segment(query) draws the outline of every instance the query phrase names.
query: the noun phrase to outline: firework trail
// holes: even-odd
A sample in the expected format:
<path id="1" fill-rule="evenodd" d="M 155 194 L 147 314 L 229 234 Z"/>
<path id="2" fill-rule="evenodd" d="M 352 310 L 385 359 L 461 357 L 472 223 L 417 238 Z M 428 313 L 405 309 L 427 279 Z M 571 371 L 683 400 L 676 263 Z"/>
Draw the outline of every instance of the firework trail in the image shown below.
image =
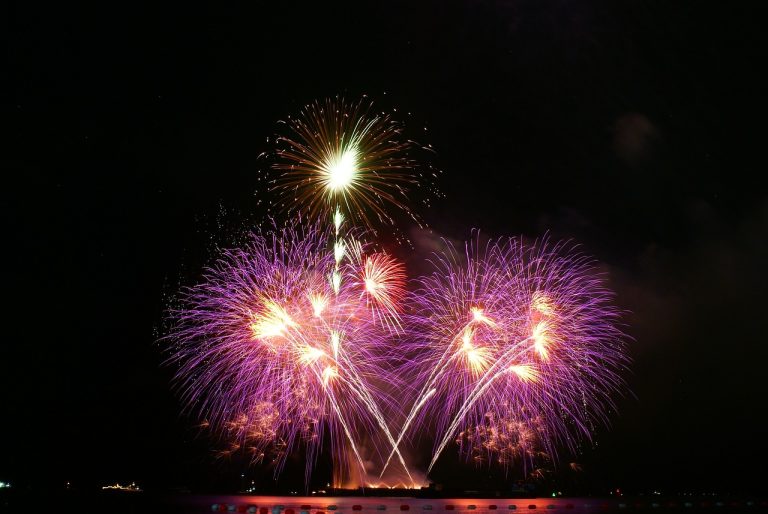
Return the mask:
<path id="1" fill-rule="evenodd" d="M 336 253 L 330 250 L 332 233 L 314 226 L 278 229 L 268 235 L 254 234 L 252 243 L 244 248 L 223 251 L 214 265 L 207 269 L 201 283 L 182 291 L 182 308 L 172 311 L 173 329 L 167 338 L 171 343 L 169 361 L 177 365 L 176 383 L 188 408 L 203 415 L 213 430 L 235 440 L 231 449 L 246 449 L 256 461 L 272 461 L 279 473 L 287 456 L 301 445 L 307 446 L 307 478 L 327 434 L 335 462 L 345 462 L 341 456 L 351 447 L 364 477 L 365 467 L 356 442 L 369 433 L 383 431 L 391 445 L 394 441 L 379 407 L 389 401 L 387 395 L 373 384 L 380 383 L 388 368 L 380 356 L 390 334 L 378 311 L 390 307 L 386 295 L 380 305 L 375 297 L 368 302 L 360 300 L 368 295 L 366 284 L 351 279 L 335 285 L 334 273 L 358 277 L 366 271 L 356 267 L 357 262 L 367 262 L 366 248 L 360 243 L 355 243 L 360 259 L 340 265 Z"/>
<path id="2" fill-rule="evenodd" d="M 399 444 L 410 428 L 430 425 L 437 435 L 429 471 L 445 448 L 460 433 L 483 434 L 485 450 L 493 454 L 500 437 L 487 437 L 489 433 L 525 427 L 529 440 L 536 440 L 544 452 L 554 456 L 559 445 L 575 451 L 578 440 L 589 440 L 596 424 L 606 423 L 608 411 L 614 408 L 610 395 L 624 387 L 619 374 L 627 363 L 623 333 L 617 327 L 618 310 L 611 306 L 612 297 L 590 260 L 567 244 L 550 244 L 547 240 L 528 246 L 515 239 L 501 239 L 480 247 L 476 240 L 467 244 L 462 254 L 452 247 L 433 258 L 434 272 L 417 280 L 418 286 L 411 295 L 409 329 L 414 336 L 402 351 L 416 357 L 406 360 L 400 372 L 421 385 L 395 444 Z M 497 459 L 504 464 L 531 455 L 528 451 L 509 452 Z M 478 450 L 470 444 L 462 447 L 468 455 Z"/>

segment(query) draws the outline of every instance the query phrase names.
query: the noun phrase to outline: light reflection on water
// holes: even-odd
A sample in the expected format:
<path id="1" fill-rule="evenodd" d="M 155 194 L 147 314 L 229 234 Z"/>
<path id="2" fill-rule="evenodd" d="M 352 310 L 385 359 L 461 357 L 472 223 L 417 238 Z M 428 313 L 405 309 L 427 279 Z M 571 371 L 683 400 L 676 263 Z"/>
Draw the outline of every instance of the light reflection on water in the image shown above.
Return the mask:
<path id="1" fill-rule="evenodd" d="M 736 502 L 732 501 L 724 502 L 709 501 L 704 504 L 700 501 L 677 498 L 671 499 L 636 498 L 632 499 L 563 498 L 434 498 L 390 497 L 340 497 L 256 496 L 238 495 L 197 497 L 195 512 L 202 512 L 201 507 L 211 513 L 214 503 L 225 512 L 247 512 L 246 508 L 254 505 L 256 514 L 302 514 L 303 510 L 311 514 L 344 514 L 388 512 L 400 514 L 405 511 L 414 514 L 426 514 L 431 512 L 448 514 L 452 511 L 464 514 L 497 514 L 524 511 L 528 513 L 546 511 L 583 513 L 626 512 L 631 511 L 635 513 L 668 511 L 677 512 L 697 512 L 702 510 L 729 513 L 740 510 L 755 512 L 767 512 L 760 505 L 742 501 Z"/>

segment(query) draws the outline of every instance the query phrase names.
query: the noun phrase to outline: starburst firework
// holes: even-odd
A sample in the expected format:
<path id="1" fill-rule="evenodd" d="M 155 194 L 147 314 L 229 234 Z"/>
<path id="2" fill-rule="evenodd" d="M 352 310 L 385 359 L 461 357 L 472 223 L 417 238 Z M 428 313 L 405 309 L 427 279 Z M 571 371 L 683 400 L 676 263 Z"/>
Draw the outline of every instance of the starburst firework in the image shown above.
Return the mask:
<path id="1" fill-rule="evenodd" d="M 280 173 L 274 181 L 274 190 L 279 193 L 285 210 L 302 212 L 306 216 L 325 219 L 339 206 L 352 221 L 370 227 L 382 224 L 395 224 L 390 208 L 404 212 L 419 223 L 419 218 L 412 210 L 406 194 L 415 187 L 428 188 L 428 180 L 435 172 L 426 174 L 419 163 L 408 155 L 419 146 L 403 136 L 403 125 L 384 113 L 374 113 L 371 104 L 362 100 L 356 103 L 348 103 L 341 99 L 328 99 L 305 106 L 299 116 L 287 119 L 288 133 L 277 137 L 276 161 L 272 167 Z"/>

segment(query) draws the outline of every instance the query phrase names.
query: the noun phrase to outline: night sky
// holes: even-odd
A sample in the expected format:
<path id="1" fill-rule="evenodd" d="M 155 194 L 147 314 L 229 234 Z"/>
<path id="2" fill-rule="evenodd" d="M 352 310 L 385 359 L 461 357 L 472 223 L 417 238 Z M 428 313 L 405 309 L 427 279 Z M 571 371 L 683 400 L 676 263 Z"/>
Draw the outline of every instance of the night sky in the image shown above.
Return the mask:
<path id="1" fill-rule="evenodd" d="M 103 3 L 75 8 L 65 2 L 47 8 L 18 1 L 8 10 L 2 110 L 9 129 L 2 154 L 2 217 L 3 323 L 0 353 L 0 480 L 53 484 L 135 480 L 154 486 L 214 487 L 239 474 L 243 465 L 213 460 L 211 442 L 195 432 L 195 420 L 182 416 L 157 339 L 163 332 L 163 312 L 179 284 L 193 282 L 218 245 L 225 246 L 263 220 L 266 191 L 257 179 L 279 121 L 316 98 L 367 95 L 436 149 L 431 163 L 444 171 L 439 184 L 446 197 L 421 213 L 437 235 L 461 242 L 476 227 L 489 236 L 518 235 L 574 239 L 603 264 L 631 337 L 632 373 L 626 377 L 632 393 L 621 400 L 611 428 L 597 431 L 598 445 L 578 458 L 590 482 L 602 488 L 741 491 L 764 491 L 768 454 L 766 419 L 768 200 L 764 179 L 765 118 L 759 72 L 765 60 L 760 16 L 740 4 L 725 7 L 712 2 L 525 1 L 308 3 L 252 3 L 248 9 Z M 449 481 L 473 474 L 472 467 L 446 463 L 439 478 Z M 302 465 L 282 480 L 301 482 Z"/>

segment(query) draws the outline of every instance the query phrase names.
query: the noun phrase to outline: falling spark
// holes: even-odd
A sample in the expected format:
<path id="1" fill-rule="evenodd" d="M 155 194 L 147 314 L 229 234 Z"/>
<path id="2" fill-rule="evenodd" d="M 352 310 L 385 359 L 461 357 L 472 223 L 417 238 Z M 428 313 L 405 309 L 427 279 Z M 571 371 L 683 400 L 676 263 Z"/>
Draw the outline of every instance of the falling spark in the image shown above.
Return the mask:
<path id="1" fill-rule="evenodd" d="M 340 228 L 344 221 L 344 216 L 340 210 L 338 206 L 337 206 L 333 217 L 333 221 L 336 235 L 338 235 L 340 230 Z"/>
<path id="2" fill-rule="evenodd" d="M 325 352 L 321 349 L 309 346 L 304 346 L 299 350 L 300 356 L 300 361 L 305 365 L 313 363 L 320 359 L 321 357 L 325 356 Z"/>
<path id="3" fill-rule="evenodd" d="M 470 311 L 471 311 L 472 317 L 474 321 L 480 323 L 484 323 L 488 325 L 494 325 L 493 321 L 487 317 L 484 313 L 483 309 L 475 307 L 472 307 Z"/>
<path id="4" fill-rule="evenodd" d="M 549 359 L 549 353 L 547 348 L 549 344 L 548 334 L 549 332 L 549 327 L 547 321 L 541 321 L 534 326 L 532 337 L 534 342 L 534 349 L 544 361 Z"/>
<path id="5" fill-rule="evenodd" d="M 538 374 L 537 370 L 530 365 L 525 364 L 521 365 L 512 365 L 509 369 L 523 381 L 526 382 L 536 382 L 538 379 Z"/>
<path id="6" fill-rule="evenodd" d="M 344 257 L 345 253 L 345 244 L 342 239 L 334 244 L 334 256 L 336 264 L 338 265 Z"/>
<path id="7" fill-rule="evenodd" d="M 274 337 L 285 337 L 285 333 L 288 328 L 297 326 L 296 324 L 287 313 L 283 307 L 271 300 L 264 301 L 265 312 L 256 316 L 251 324 L 251 328 L 254 338 L 260 339 Z"/>
<path id="8" fill-rule="evenodd" d="M 323 379 L 323 383 L 326 387 L 328 385 L 329 381 L 338 376 L 338 371 L 336 367 L 331 366 L 327 366 L 323 371 L 322 375 Z"/>
<path id="9" fill-rule="evenodd" d="M 321 317 L 324 311 L 328 305 L 328 297 L 321 293 L 310 293 L 309 297 L 311 305 L 312 305 L 313 311 L 315 317 Z"/>
<path id="10" fill-rule="evenodd" d="M 338 355 L 340 346 L 341 338 L 339 332 L 331 331 L 331 345 L 333 352 L 334 358 L 338 360 Z"/>

